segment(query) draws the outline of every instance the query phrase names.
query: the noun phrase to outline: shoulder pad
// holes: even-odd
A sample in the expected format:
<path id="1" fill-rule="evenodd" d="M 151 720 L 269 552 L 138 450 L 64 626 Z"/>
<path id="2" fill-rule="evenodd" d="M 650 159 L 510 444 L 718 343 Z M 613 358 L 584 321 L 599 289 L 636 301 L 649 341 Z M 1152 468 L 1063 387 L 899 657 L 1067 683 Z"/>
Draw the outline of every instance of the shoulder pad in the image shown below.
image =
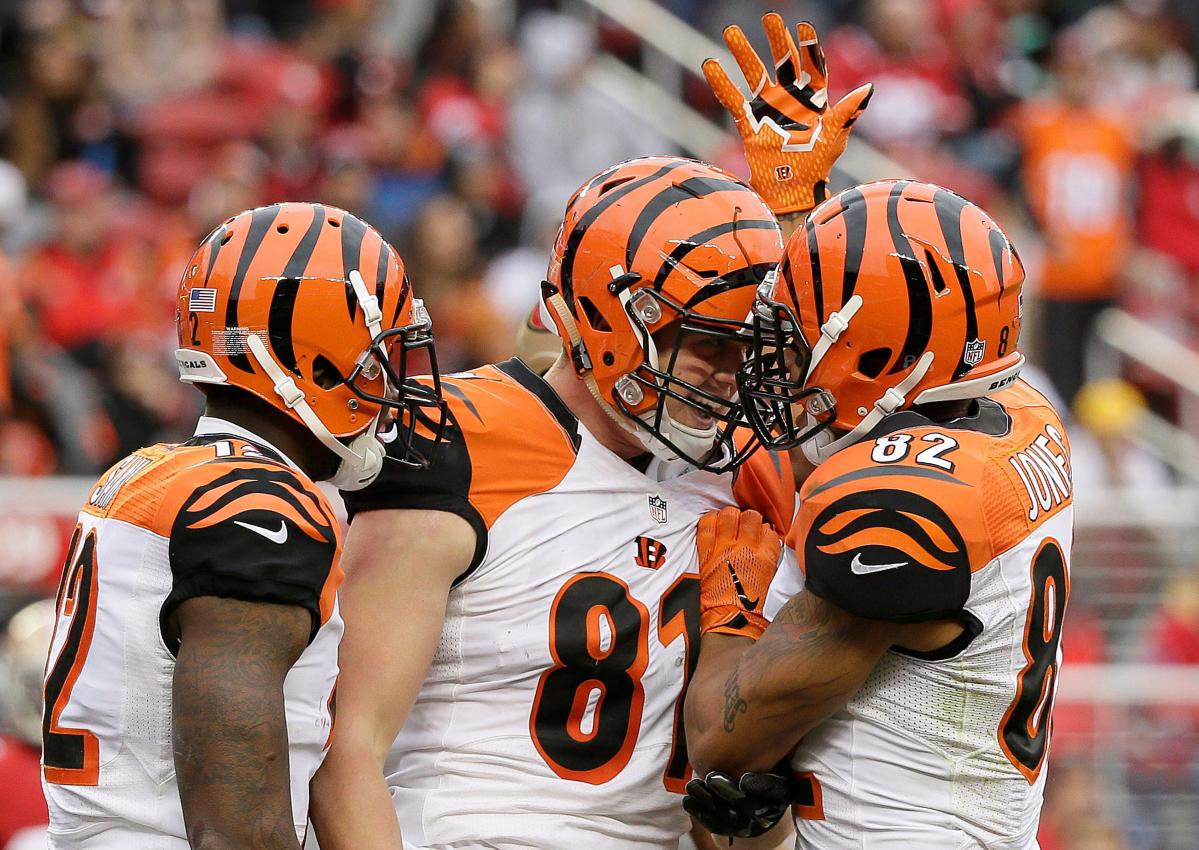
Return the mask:
<path id="1" fill-rule="evenodd" d="M 799 515 L 789 539 L 800 560 L 808 589 L 853 613 L 868 618 L 912 622 L 944 618 L 958 613 L 968 597 L 972 570 L 983 567 L 992 557 L 977 499 L 980 489 L 958 474 L 960 464 L 971 460 L 953 455 L 954 440 L 939 430 L 917 429 L 887 435 L 850 446 L 823 463 L 804 484 Z M 922 463 L 915 458 L 932 448 Z"/>
<path id="2" fill-rule="evenodd" d="M 327 499 L 307 476 L 281 463 L 240 458 L 220 458 L 180 470 L 164 499 L 162 519 L 170 524 L 169 555 L 174 585 L 162 608 L 163 623 L 177 605 L 194 596 L 217 596 L 255 602 L 297 605 L 309 610 L 313 618 L 312 636 L 332 614 L 336 591 L 342 578 L 339 562 L 341 530 Z"/>

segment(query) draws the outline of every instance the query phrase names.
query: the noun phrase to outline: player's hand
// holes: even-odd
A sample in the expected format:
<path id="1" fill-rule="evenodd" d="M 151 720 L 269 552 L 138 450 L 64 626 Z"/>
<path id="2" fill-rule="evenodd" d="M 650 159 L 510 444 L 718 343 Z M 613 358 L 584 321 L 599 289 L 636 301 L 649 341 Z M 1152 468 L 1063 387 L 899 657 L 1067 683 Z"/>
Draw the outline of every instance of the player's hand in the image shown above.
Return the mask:
<path id="1" fill-rule="evenodd" d="M 770 830 L 787 813 L 793 798 L 791 781 L 784 776 L 773 773 L 745 773 L 738 780 L 728 774 L 712 770 L 703 779 L 696 778 L 688 782 L 682 806 L 693 818 L 714 834 L 736 837 L 756 837 Z"/>
<path id="2" fill-rule="evenodd" d="M 829 109 L 827 101 L 827 72 L 824 56 L 813 27 L 808 21 L 797 24 L 798 45 L 780 15 L 772 12 L 762 18 L 777 71 L 774 81 L 739 26 L 726 27 L 723 37 L 752 92 L 750 101 L 737 89 L 717 59 L 709 58 L 703 64 L 704 74 L 715 96 L 731 114 L 744 143 L 753 188 L 778 216 L 808 210 L 824 199 L 832 166 L 846 147 L 851 128 L 868 103 L 873 92 L 873 84 L 862 85 Z"/>
<path id="3" fill-rule="evenodd" d="M 762 611 L 769 586 L 777 568 L 782 546 L 780 537 L 757 512 L 729 507 L 703 515 L 696 531 L 700 578 L 700 634 L 712 631 L 758 638 L 769 624 Z"/>

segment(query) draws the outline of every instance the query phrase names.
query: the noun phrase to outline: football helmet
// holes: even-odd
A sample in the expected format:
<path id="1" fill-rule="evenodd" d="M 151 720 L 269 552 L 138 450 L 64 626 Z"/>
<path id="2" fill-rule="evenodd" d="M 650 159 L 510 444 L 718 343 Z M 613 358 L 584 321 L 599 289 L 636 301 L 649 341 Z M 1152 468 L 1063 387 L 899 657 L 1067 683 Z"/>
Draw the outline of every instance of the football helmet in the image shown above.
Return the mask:
<path id="1" fill-rule="evenodd" d="M 952 191 L 931 184 L 889 179 L 848 189 L 815 208 L 803 228 L 790 238 L 780 269 L 760 286 L 754 312 L 754 344 L 737 380 L 749 418 L 763 443 L 778 450 L 800 445 L 815 464 L 870 431 L 886 414 L 915 405 L 986 396 L 1016 381 L 1025 358 L 1018 351 L 1024 267 L 1006 235 L 984 211 Z"/>
<path id="2" fill-rule="evenodd" d="M 371 226 L 344 210 L 315 203 L 282 203 L 244 211 L 221 224 L 202 242 L 183 273 L 177 300 L 178 365 L 182 382 L 233 386 L 250 393 L 298 421 L 342 461 L 331 482 L 341 489 L 361 489 L 379 473 L 385 452 L 375 432 L 385 411 L 394 409 L 403 451 L 393 454 L 402 463 L 421 465 L 427 462 L 413 447 L 412 436 L 419 418 L 440 437 L 446 420 L 428 313 L 413 295 L 399 255 Z M 415 352 L 423 352 L 432 367 L 431 380 L 418 383 L 407 374 Z"/>
<path id="3" fill-rule="evenodd" d="M 42 688 L 47 656 L 57 618 L 56 605 L 54 599 L 41 599 L 30 603 L 19 609 L 0 632 L 0 731 L 10 731 L 31 745 L 40 745 L 42 737 Z"/>
<path id="4" fill-rule="evenodd" d="M 732 431 L 745 420 L 738 402 L 676 377 L 674 371 L 684 334 L 701 334 L 713 339 L 748 344 L 755 289 L 783 254 L 779 226 L 769 208 L 749 187 L 725 171 L 698 161 L 676 157 L 646 157 L 616 165 L 591 178 L 570 198 L 543 288 L 543 317 L 560 337 L 574 367 L 607 413 L 662 462 L 681 461 L 718 472 L 737 466 L 756 446 L 755 439 L 735 448 Z M 698 428 L 674 420 L 667 408 L 667 399 L 693 407 L 712 424 Z M 669 350 L 659 350 L 654 336 L 672 325 L 679 329 Z"/>

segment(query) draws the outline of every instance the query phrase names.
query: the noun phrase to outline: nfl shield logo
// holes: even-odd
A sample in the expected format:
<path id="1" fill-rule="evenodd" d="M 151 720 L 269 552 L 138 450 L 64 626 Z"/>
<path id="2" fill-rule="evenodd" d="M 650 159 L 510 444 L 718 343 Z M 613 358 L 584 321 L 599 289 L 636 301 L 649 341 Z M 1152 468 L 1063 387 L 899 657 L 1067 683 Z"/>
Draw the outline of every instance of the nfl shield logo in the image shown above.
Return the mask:
<path id="1" fill-rule="evenodd" d="M 966 343 L 963 358 L 964 362 L 971 367 L 978 365 L 983 359 L 986 345 L 985 341 L 978 339 Z"/>
<path id="2" fill-rule="evenodd" d="M 661 525 L 667 523 L 667 503 L 665 499 L 655 495 L 648 495 L 649 512 L 652 519 Z"/>

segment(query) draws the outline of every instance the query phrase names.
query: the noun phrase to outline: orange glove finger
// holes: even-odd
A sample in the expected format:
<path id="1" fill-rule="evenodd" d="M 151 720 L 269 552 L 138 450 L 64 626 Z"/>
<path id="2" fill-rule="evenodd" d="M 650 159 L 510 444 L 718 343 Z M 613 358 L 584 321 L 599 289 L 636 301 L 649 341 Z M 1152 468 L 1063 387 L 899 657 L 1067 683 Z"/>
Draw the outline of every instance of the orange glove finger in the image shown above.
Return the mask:
<path id="1" fill-rule="evenodd" d="M 740 68 L 750 89 L 750 98 L 755 97 L 771 80 L 764 65 L 740 27 L 733 25 L 726 28 L 723 34 L 726 45 Z"/>
<path id="2" fill-rule="evenodd" d="M 763 16 L 762 21 L 771 51 L 778 83 L 784 85 L 794 83 L 801 72 L 801 65 L 798 50 L 789 30 L 781 15 L 775 12 L 770 12 Z"/>
<path id="3" fill-rule="evenodd" d="M 714 58 L 709 58 L 703 63 L 702 68 L 706 79 L 711 89 L 721 104 L 731 115 L 735 123 L 740 124 L 745 118 L 744 104 L 745 100 L 743 94 L 731 80 L 718 60 Z"/>
<path id="4" fill-rule="evenodd" d="M 818 92 L 827 88 L 827 67 L 815 28 L 810 22 L 804 21 L 797 25 L 796 32 L 801 61 L 802 71 L 807 73 L 809 77 L 809 87 Z"/>
<path id="5" fill-rule="evenodd" d="M 841 99 L 831 110 L 832 120 L 843 130 L 850 128 L 867 107 L 874 91 L 873 84 L 867 83 L 854 90 Z"/>

